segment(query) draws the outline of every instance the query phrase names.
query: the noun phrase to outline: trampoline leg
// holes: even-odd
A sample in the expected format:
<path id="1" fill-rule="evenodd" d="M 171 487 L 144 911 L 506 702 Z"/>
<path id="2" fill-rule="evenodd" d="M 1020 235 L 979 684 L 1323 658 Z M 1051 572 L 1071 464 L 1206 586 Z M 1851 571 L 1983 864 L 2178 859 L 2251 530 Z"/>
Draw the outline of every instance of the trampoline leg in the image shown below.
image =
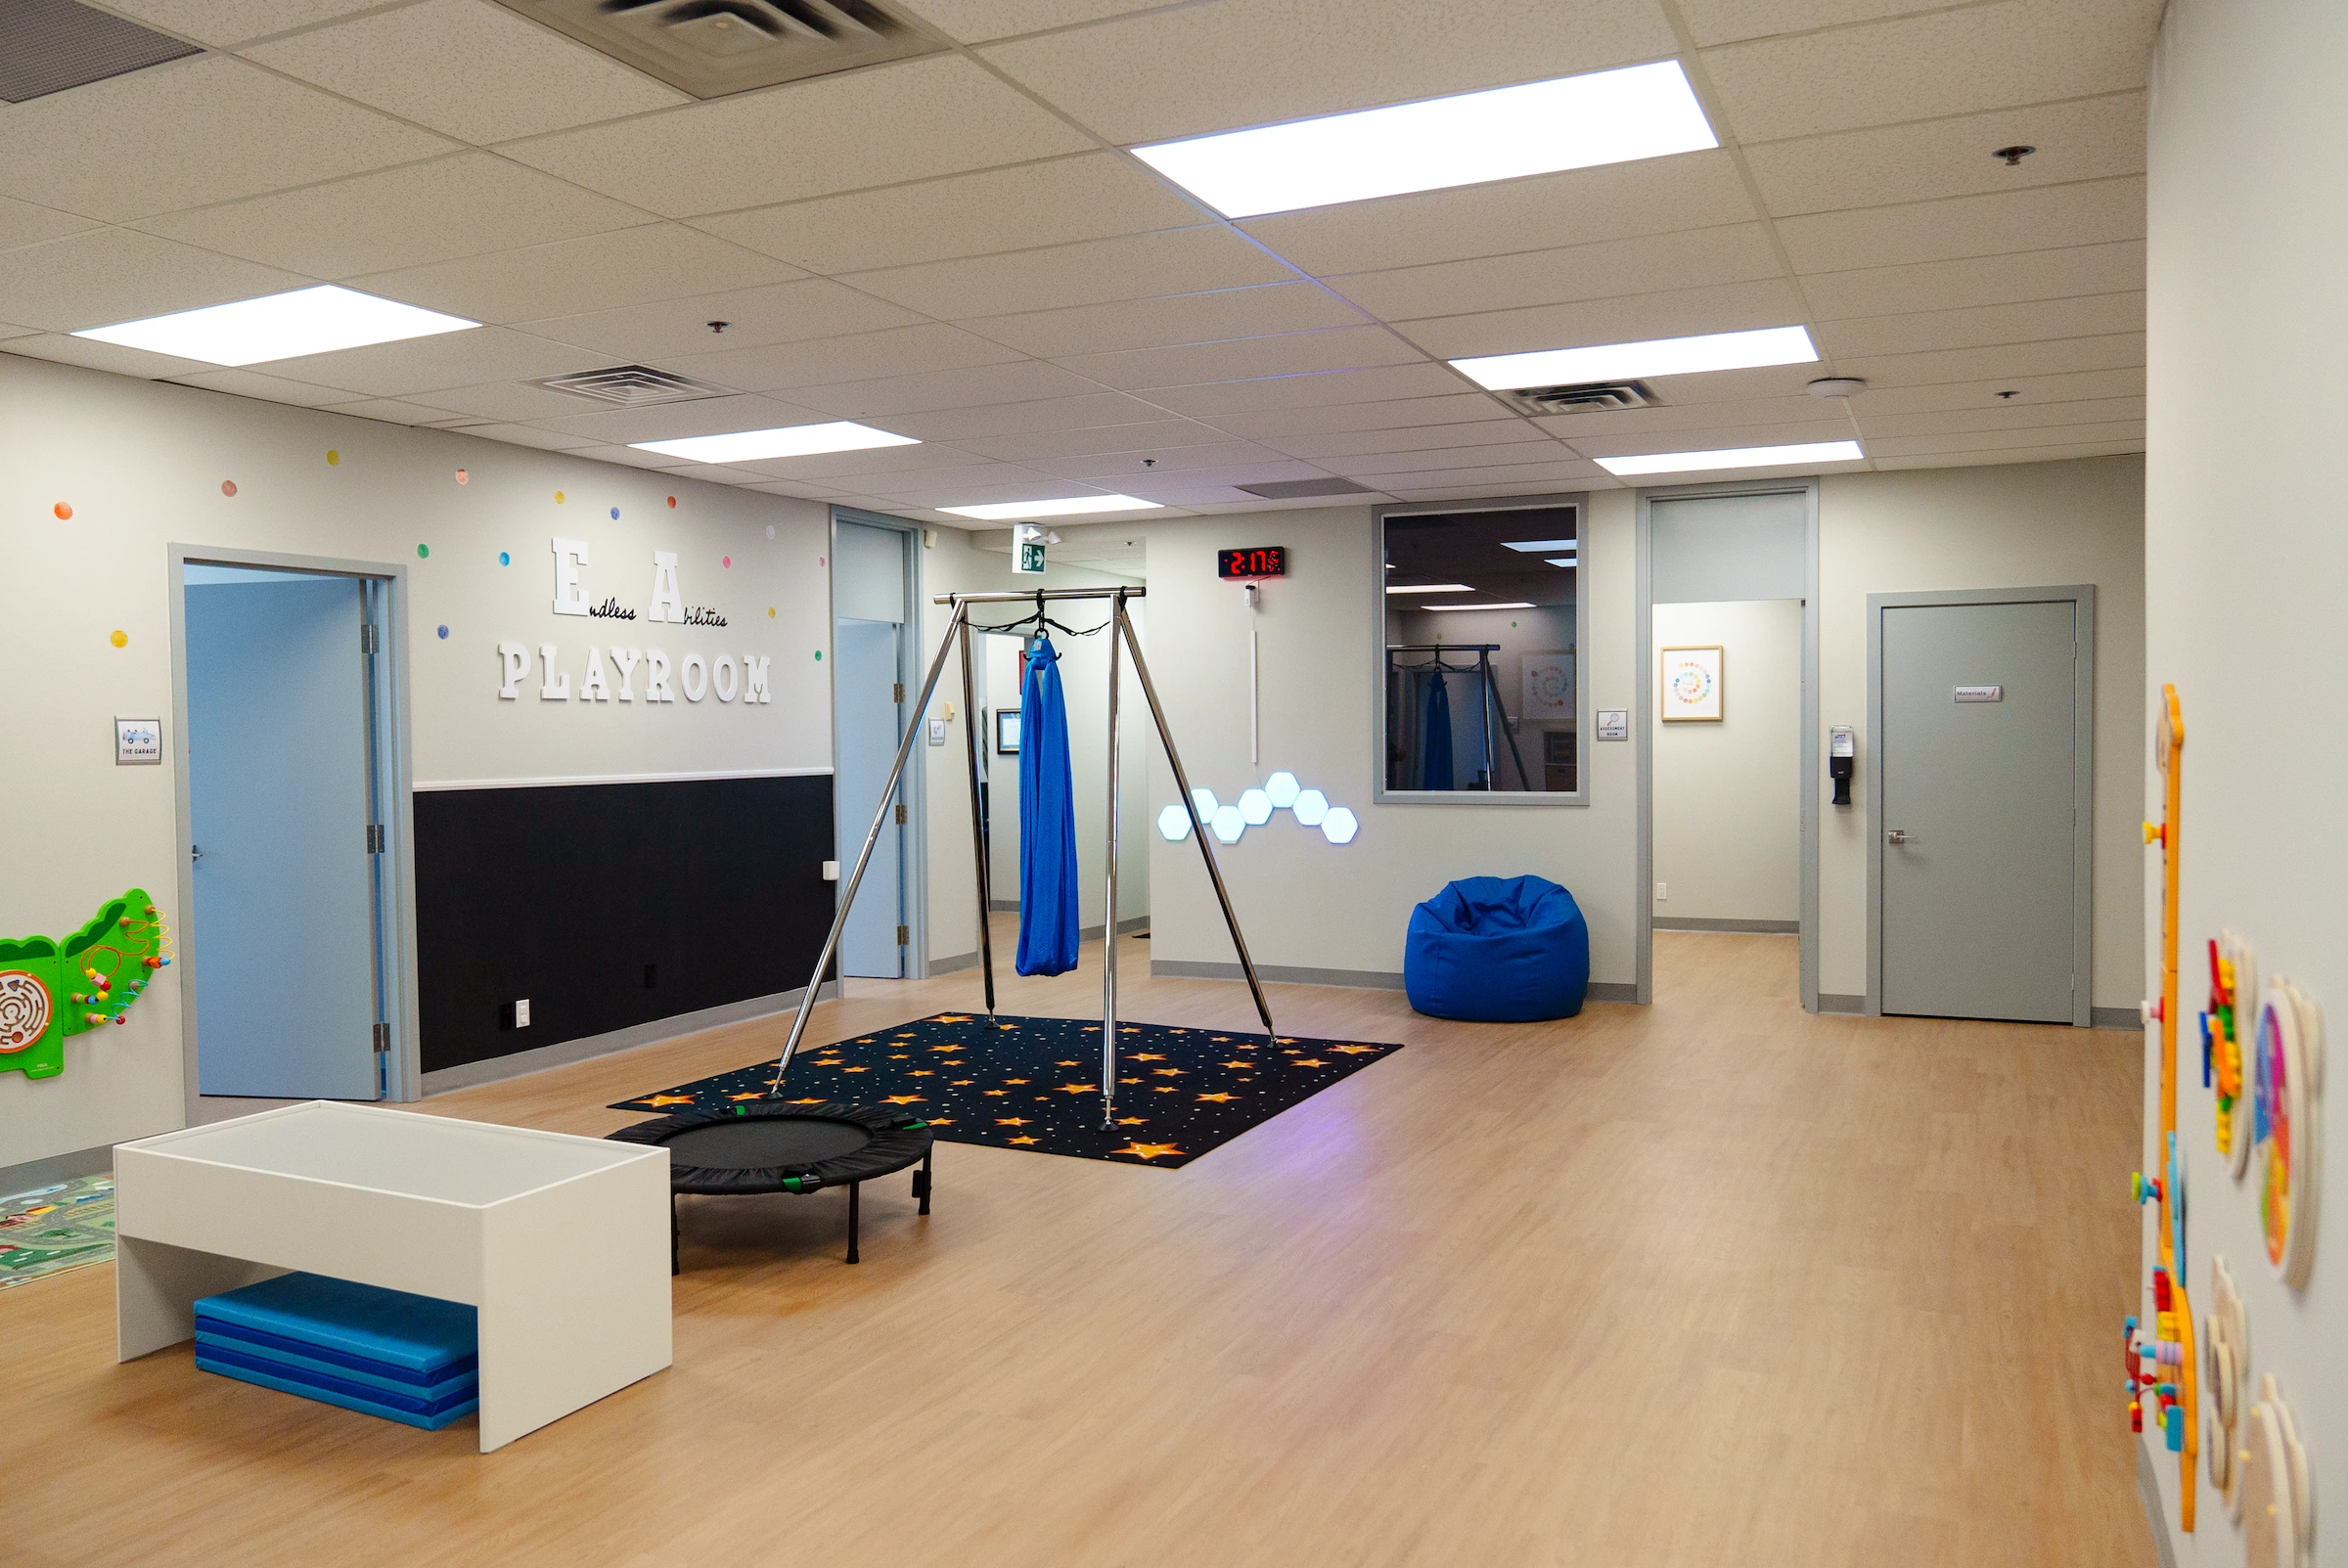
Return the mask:
<path id="1" fill-rule="evenodd" d="M 679 1261 L 679 1231 L 675 1195 L 672 1191 L 671 1202 L 671 1269 L 672 1277 L 678 1276 L 681 1272 Z"/>
<path id="2" fill-rule="evenodd" d="M 848 1200 L 849 1236 L 846 1262 L 851 1265 L 859 1263 L 858 1241 L 860 1183 L 850 1183 Z"/>
<path id="3" fill-rule="evenodd" d="M 931 1170 L 931 1153 L 926 1151 L 921 1169 L 917 1174 L 913 1186 L 913 1194 L 920 1199 L 918 1213 L 925 1216 L 930 1213 Z"/>

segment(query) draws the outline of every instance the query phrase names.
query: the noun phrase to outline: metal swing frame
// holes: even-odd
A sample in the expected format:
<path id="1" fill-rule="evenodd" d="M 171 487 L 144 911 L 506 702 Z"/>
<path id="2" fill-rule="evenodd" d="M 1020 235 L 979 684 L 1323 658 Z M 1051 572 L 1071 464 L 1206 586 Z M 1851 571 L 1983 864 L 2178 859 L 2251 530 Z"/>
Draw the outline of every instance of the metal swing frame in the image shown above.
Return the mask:
<path id="1" fill-rule="evenodd" d="M 1034 604 L 1034 620 L 1041 626 L 1048 602 L 1110 600 L 1107 709 L 1106 883 L 1102 1072 L 1103 1127 L 1114 1127 L 1118 1030 L 1116 915 L 1120 842 L 1120 652 L 1129 652 L 1252 998 L 1268 1038 L 1276 1032 L 1272 1016 L 1169 727 L 1127 610 L 1128 601 L 1147 597 L 1145 587 L 1107 589 L 1057 589 L 937 596 L 932 604 L 952 606 L 952 616 L 916 700 L 875 814 L 798 1008 L 768 1092 L 777 1095 L 804 1035 L 822 982 L 829 969 L 879 837 L 892 815 L 892 804 L 950 652 L 959 644 L 981 962 L 988 1027 L 996 1027 L 996 998 L 989 920 L 990 879 L 981 798 L 981 773 L 971 646 L 971 632 L 1006 629 L 971 623 L 970 606 L 981 604 Z"/>
<path id="2" fill-rule="evenodd" d="M 1387 675 L 1430 669 L 1478 677 L 1486 776 L 1489 782 L 1485 792 L 1498 792 L 1501 780 L 1493 739 L 1495 719 L 1518 777 L 1520 789 L 1529 793 L 1534 789 L 1523 764 L 1514 734 L 1507 729 L 1507 715 L 1498 692 L 1491 662 L 1492 653 L 1502 650 L 1502 645 L 1422 644 L 1414 645 L 1385 645 Z M 1441 656 L 1446 652 L 1473 652 L 1476 656 L 1475 665 L 1464 667 L 1446 664 Z M 1436 657 L 1425 663 L 1396 663 L 1395 653 L 1433 652 Z"/>

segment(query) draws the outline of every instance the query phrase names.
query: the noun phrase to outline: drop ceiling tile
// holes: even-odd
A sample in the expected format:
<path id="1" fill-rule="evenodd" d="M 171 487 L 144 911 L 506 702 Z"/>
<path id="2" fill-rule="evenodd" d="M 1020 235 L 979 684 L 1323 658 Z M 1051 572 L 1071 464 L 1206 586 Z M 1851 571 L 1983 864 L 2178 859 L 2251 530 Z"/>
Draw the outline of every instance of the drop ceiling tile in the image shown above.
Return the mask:
<path id="1" fill-rule="evenodd" d="M 348 390 L 304 382 L 252 370 L 208 368 L 170 378 L 178 383 L 239 396 L 295 406 L 322 407 L 353 401 Z"/>
<path id="2" fill-rule="evenodd" d="M 1459 484 L 1408 489 L 1398 487 L 1385 492 L 1402 503 L 1416 503 L 1504 499 L 1522 496 L 1545 496 L 1560 492 L 1560 488 L 1573 491 L 1594 491 L 1631 487 L 1631 482 L 1616 480 L 1594 467 L 1592 474 L 1562 487 L 1554 483 L 1466 486 Z"/>
<path id="3" fill-rule="evenodd" d="M 1197 225 L 1213 217 L 1205 208 L 1171 191 L 1138 162 L 1115 153 L 1093 153 L 695 219 L 696 226 L 821 274 L 834 274 L 914 264 Z"/>
<path id="4" fill-rule="evenodd" d="M 1047 362 L 1024 359 L 1004 364 L 792 389 L 792 399 L 841 418 L 885 420 L 891 416 L 961 408 L 987 402 L 1013 403 L 1098 391 L 1098 385 Z"/>
<path id="5" fill-rule="evenodd" d="M 1378 430 L 1446 424 L 1515 421 L 1515 414 L 1487 393 L 1455 389 L 1435 394 L 1383 399 L 1375 397 L 1321 405 L 1274 406 L 1251 410 L 1230 410 L 1205 416 L 1205 422 L 1228 433 L 1268 441 L 1311 433 Z"/>
<path id="6" fill-rule="evenodd" d="M 460 417 L 448 410 L 396 399 L 370 399 L 334 405 L 325 411 L 364 419 L 414 426 L 436 425 Z"/>
<path id="7" fill-rule="evenodd" d="M 1374 315 L 1391 321 L 1480 312 L 1779 278 L 1783 268 L 1762 225 L 1753 223 L 1377 272 L 1331 278 L 1331 286 Z"/>
<path id="8" fill-rule="evenodd" d="M 525 425 L 506 423 L 491 423 L 465 426 L 465 433 L 498 441 L 547 450 L 571 450 L 602 444 L 598 439 Z M 434 393 L 435 398 L 445 394 Z"/>
<path id="9" fill-rule="evenodd" d="M 2140 366 L 1993 381 L 1949 381 L 1919 385 L 1874 387 L 1854 403 L 1865 422 L 1879 415 L 1950 410 L 2035 403 L 2054 404 L 2113 398 L 2143 399 L 2146 389 L 2145 370 Z M 1996 393 L 2008 390 L 2017 392 L 2013 400 L 1999 399 Z"/>
<path id="10" fill-rule="evenodd" d="M 1528 421 L 1569 443 L 1587 437 L 1709 430 L 1738 426 L 1786 424 L 1811 425 L 1825 418 L 1841 418 L 1836 406 L 1798 392 L 1792 395 L 1737 399 L 1614 411 L 1599 411 Z"/>
<path id="11" fill-rule="evenodd" d="M 1579 460 L 1579 455 L 1558 442 L 1544 439 L 1534 442 L 1365 453 L 1344 457 L 1321 457 L 1310 461 L 1362 482 L 1375 482 L 1371 476 L 1422 473 L 1440 470 L 1513 469 Z"/>
<path id="12" fill-rule="evenodd" d="M 105 8 L 155 27 L 216 48 L 224 48 L 296 28 L 310 26 L 381 4 L 383 0 L 108 0 Z"/>
<path id="13" fill-rule="evenodd" d="M 2000 448 L 1983 451 L 1934 453 L 1910 456 L 1887 456 L 1875 461 L 1874 468 L 1887 470 L 2000 465 L 2141 454 L 2146 449 L 2145 440 L 2122 440 L 2064 447 Z"/>
<path id="14" fill-rule="evenodd" d="M 888 499 L 901 506 L 942 509 L 948 507 L 983 505 L 1004 502 L 1028 502 L 1093 493 L 1111 494 L 1103 487 L 1039 474 L 1034 480 L 968 485 L 931 485 L 891 492 Z"/>
<path id="15" fill-rule="evenodd" d="M 661 471 L 687 477 L 701 478 L 712 474 L 711 466 L 683 462 L 664 455 L 639 451 L 625 445 L 600 445 L 574 449 L 564 454 L 569 457 L 632 468 Z"/>
<path id="16" fill-rule="evenodd" d="M 1275 456 L 1250 462 L 1186 470 L 1171 473 L 1121 476 L 1113 480 L 1060 481 L 1077 490 L 1092 484 L 1144 499 L 1164 501 L 1170 493 L 1192 493 L 1202 487 L 1272 483 L 1289 480 L 1328 478 L 1332 475 L 1329 468 Z"/>
<path id="17" fill-rule="evenodd" d="M 347 387 L 356 394 L 380 397 L 410 397 L 495 381 L 525 381 L 601 367 L 601 359 L 578 349 L 498 327 L 483 328 L 272 362 L 267 373 L 327 385 Z"/>
<path id="18" fill-rule="evenodd" d="M 66 238 L 0 253 L 0 294 L 10 318 L 44 330 L 70 331 L 113 324 L 305 287 L 313 280 L 123 229 L 95 229 Z"/>
<path id="19" fill-rule="evenodd" d="M 1340 464 L 1357 455 L 1442 449 L 1460 450 L 1471 447 L 1499 448 L 1548 440 L 1546 433 L 1529 420 L 1503 418 L 1443 425 L 1403 426 L 1378 429 L 1310 432 L 1263 437 L 1265 444 L 1293 457 L 1326 464 Z"/>
<path id="20" fill-rule="evenodd" d="M 2145 295 L 2137 291 L 1828 322 L 1820 330 L 1821 348 L 1836 362 L 1882 356 L 2086 336 L 2141 332 L 2145 324 Z"/>
<path id="21" fill-rule="evenodd" d="M 1220 424 L 1220 416 L 1269 409 L 1291 409 L 1390 399 L 1435 396 L 1459 390 L 1468 383 L 1448 367 L 1423 363 L 1229 381 L 1152 390 L 1150 400 L 1174 412 Z"/>
<path id="22" fill-rule="evenodd" d="M 1750 222 L 1758 215 L 1728 153 L 1715 151 L 1546 175 L 1500 183 L 1422 193 L 1247 220 L 1241 227 L 1310 275 L 1327 276 L 1584 245 L 1609 240 Z"/>
<path id="23" fill-rule="evenodd" d="M 2006 0 L 1843 28 L 1706 50 L 1702 58 L 1737 138 L 1749 143 L 1983 111 L 2016 105 L 2140 89 L 2145 81 L 2150 42 L 2158 22 L 2159 0 Z"/>
<path id="24" fill-rule="evenodd" d="M 1683 439 L 1676 431 L 1642 434 L 1594 434 L 1571 438 L 1571 448 L 1591 458 L 1690 451 L 1707 451 L 1824 442 L 1853 439 L 1854 431 L 1848 419 L 1824 406 L 1809 422 L 1712 427 L 1702 431 L 1700 440 Z"/>
<path id="25" fill-rule="evenodd" d="M 542 428 L 621 444 L 778 427 L 826 422 L 821 414 L 783 400 L 743 395 L 635 408 L 596 408 L 582 402 L 582 412 L 559 418 L 542 418 L 531 422 Z"/>
<path id="26" fill-rule="evenodd" d="M 508 324 L 776 283 L 797 276 L 794 268 L 681 225 L 659 223 L 367 276 L 353 281 L 368 291 L 486 322 Z"/>
<path id="27" fill-rule="evenodd" d="M 1785 218 L 1776 228 L 1798 272 L 1805 274 L 2142 240 L 2145 233 L 2145 181 L 2141 178 L 2118 178 L 2082 184 Z"/>
<path id="28" fill-rule="evenodd" d="M 1699 47 L 1810 30 L 1942 9 L 1949 0 L 1679 0 L 1679 11 Z"/>
<path id="29" fill-rule="evenodd" d="M 650 215 L 486 154 L 467 154 L 147 220 L 138 227 L 189 244 L 320 278 L 341 279 L 648 224 Z"/>
<path id="30" fill-rule="evenodd" d="M 960 450 L 999 460 L 1029 461 L 1044 459 L 1073 459 L 1104 453 L 1144 453 L 1159 447 L 1189 446 L 1217 442 L 1225 433 L 1198 422 L 1164 418 L 1105 426 L 1061 429 L 955 441 Z"/>
<path id="31" fill-rule="evenodd" d="M 1192 473 L 1197 470 L 1230 469 L 1298 461 L 1252 442 L 1231 441 L 1191 447 L 1168 447 L 1140 452 L 1109 453 L 1078 458 L 1032 460 L 1030 466 L 1061 476 L 1121 486 Z M 1151 459 L 1154 466 L 1145 468 L 1142 459 Z"/>
<path id="32" fill-rule="evenodd" d="M 2135 420 L 2072 426 L 2041 427 L 2001 431 L 1992 436 L 1979 432 L 1870 437 L 1869 450 L 1885 458 L 1907 457 L 1996 448 L 2019 453 L 2042 448 L 2067 448 L 2106 442 L 2144 444 L 2145 436 L 2144 421 Z"/>
<path id="33" fill-rule="evenodd" d="M 957 477 L 972 470 L 1006 470 L 1007 466 L 976 463 L 970 454 L 952 448 L 924 444 L 776 459 L 730 465 L 768 477 L 807 481 L 840 482 L 848 475 L 862 481 L 849 487 L 868 490 L 883 482 L 920 482 L 920 476 Z M 1006 477 L 1025 477 L 1023 470 L 1008 470 Z"/>
<path id="34" fill-rule="evenodd" d="M 418 4 L 372 14 L 251 48 L 246 55 L 260 64 L 469 143 L 485 145 L 692 102 L 688 96 L 499 5 L 474 0 L 426 0 Z"/>
<path id="35" fill-rule="evenodd" d="M 1785 326 L 1800 323 L 1803 315 L 1790 288 L 1780 278 L 1765 281 L 1398 323 L 1398 331 L 1431 354 L 1445 359 Z"/>
<path id="36" fill-rule="evenodd" d="M 671 216 L 708 214 L 1090 150 L 1088 138 L 969 61 L 948 54 L 819 77 L 508 145 L 505 154 L 586 187 Z"/>
<path id="37" fill-rule="evenodd" d="M 1310 283 L 1287 283 L 969 320 L 959 325 L 1038 357 L 1057 358 L 1267 336 L 1363 324 L 1367 316 L 1324 289 Z"/>
<path id="38" fill-rule="evenodd" d="M 557 392 L 523 381 L 508 381 L 434 389 L 430 395 L 431 402 L 492 422 L 530 423 L 571 417 L 609 407 L 596 400 Z"/>
<path id="39" fill-rule="evenodd" d="M 757 288 L 656 301 L 610 310 L 518 323 L 521 330 L 597 351 L 618 361 L 649 362 L 698 354 L 716 354 L 812 338 L 834 337 L 919 323 L 920 316 L 828 280 L 804 279 Z M 712 333 L 710 321 L 726 322 L 723 333 Z"/>
<path id="40" fill-rule="evenodd" d="M 1941 435 L 1967 432 L 1996 432 L 2127 422 L 2141 427 L 2146 413 L 2146 399 L 2138 396 L 2029 403 L 2015 401 L 1944 410 L 1905 413 L 1864 413 L 1861 422 L 1871 440 L 1874 436 Z"/>
<path id="41" fill-rule="evenodd" d="M 54 240 L 96 227 L 92 220 L 56 209 L 0 198 L 0 251 Z"/>
<path id="42" fill-rule="evenodd" d="M 1382 327 L 1359 326 L 1260 337 L 1072 357 L 1060 361 L 1065 368 L 1107 385 L 1132 390 L 1376 367 L 1424 363 L 1422 354 Z"/>
<path id="43" fill-rule="evenodd" d="M 1766 401 L 1805 395 L 1807 381 L 1829 373 L 1829 368 L 1819 363 L 1782 366 L 1645 379 L 1668 406 L 1694 406 L 1703 404 Z"/>
<path id="44" fill-rule="evenodd" d="M 1160 409 L 1120 392 L 1095 391 L 1074 395 L 965 408 L 950 408 L 904 416 L 894 423 L 894 429 L 926 441 L 953 442 L 968 447 L 990 437 L 1046 432 L 1076 432 L 1104 426 L 1138 423 L 1164 417 Z"/>
<path id="45" fill-rule="evenodd" d="M 1153 8 L 1166 0 L 919 0 L 912 8 L 922 19 L 958 41 L 972 43 L 1095 22 Z"/>
<path id="46" fill-rule="evenodd" d="M 1013 362 L 1023 358 L 1015 350 L 942 323 L 928 322 L 842 336 L 673 357 L 662 362 L 661 368 L 747 390 L 771 390 Z"/>
<path id="47" fill-rule="evenodd" d="M 912 495 L 935 497 L 957 494 L 988 495 L 1000 498 L 1005 491 L 1016 490 L 1019 498 L 1032 498 L 1089 488 L 1061 483 L 1056 476 L 1013 464 L 969 464 L 958 468 L 925 470 L 906 470 L 867 476 L 862 482 L 871 494 L 889 497 Z M 946 505 L 965 504 L 947 499 Z"/>
<path id="48" fill-rule="evenodd" d="M 1222 228 L 1202 227 L 1087 242 L 1031 250 L 857 273 L 845 280 L 857 288 L 937 318 L 966 319 L 1290 281 L 1294 274 L 1236 234 Z"/>
<path id="49" fill-rule="evenodd" d="M 226 56 L 203 55 L 112 78 L 6 109 L 8 157 L 0 161 L 0 194 L 113 222 L 330 179 L 454 151 L 452 143 Z"/>
<path id="50" fill-rule="evenodd" d="M 1419 7 L 1374 3 L 1327 4 L 1325 0 L 1225 0 L 1212 4 L 1180 6 L 985 49 L 984 58 L 1111 141 L 1126 144 L 1192 135 L 1429 98 L 1639 63 L 1674 53 L 1677 44 L 1653 0 L 1579 0 L 1571 5 L 1527 7 L 1511 0 L 1449 0 L 1437 20 Z"/>
<path id="51" fill-rule="evenodd" d="M 1856 359 L 1835 364 L 1835 374 L 1859 376 L 1881 387 L 2053 375 L 2074 372 L 2139 368 L 2145 364 L 2145 336 L 2141 332 L 2106 336 Z"/>
<path id="52" fill-rule="evenodd" d="M 2143 173 L 2145 163 L 2145 93 L 2132 92 L 2071 102 L 2048 104 L 1758 145 L 1746 149 L 1747 160 L 1771 212 L 1781 216 L 2017 190 Z M 2016 144 L 2038 149 L 2018 165 L 2009 166 L 1992 153 Z"/>
<path id="53" fill-rule="evenodd" d="M 1545 486 L 1579 486 L 1583 481 L 1605 472 L 1594 463 L 1581 460 L 1560 448 L 1560 457 L 1551 461 L 1504 467 L 1479 467 L 1385 473 L 1369 482 L 1394 493 L 1443 491 L 1464 497 L 1506 493 L 1504 486 L 1527 487 L 1517 493 L 1540 493 Z"/>
<path id="54" fill-rule="evenodd" d="M 1 352 L 69 364 L 146 380 L 167 380 L 211 367 L 194 361 L 59 334 L 38 334 L 9 337 L 0 343 Z"/>
<path id="55" fill-rule="evenodd" d="M 2145 247 L 2142 242 L 2128 241 L 2105 245 L 1811 275 L 1800 280 L 1815 322 L 1932 310 L 1959 309 L 2095 294 L 2143 291 L 2145 281 Z"/>

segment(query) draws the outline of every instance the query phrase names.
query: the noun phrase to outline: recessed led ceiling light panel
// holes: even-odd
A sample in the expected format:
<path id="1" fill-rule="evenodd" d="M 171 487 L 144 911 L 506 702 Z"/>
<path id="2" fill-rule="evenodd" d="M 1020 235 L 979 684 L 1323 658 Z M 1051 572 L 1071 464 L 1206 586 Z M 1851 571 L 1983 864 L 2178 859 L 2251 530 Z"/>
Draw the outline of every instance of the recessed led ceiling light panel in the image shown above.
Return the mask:
<path id="1" fill-rule="evenodd" d="M 229 367 L 236 367 L 473 329 L 481 324 L 327 284 L 293 291 L 76 332 L 72 336 Z"/>
<path id="2" fill-rule="evenodd" d="M 1578 539 L 1547 539 L 1523 541 L 1503 541 L 1504 548 L 1522 553 L 1537 553 L 1557 551 L 1578 551 Z"/>
<path id="3" fill-rule="evenodd" d="M 1563 383 L 1591 382 L 1815 362 L 1820 357 L 1805 328 L 1798 326 L 1460 359 L 1449 363 L 1486 389 L 1501 390 Z"/>
<path id="4" fill-rule="evenodd" d="M 1719 145 L 1677 61 L 1654 64 L 1136 148 L 1135 155 L 1223 213 L 1238 218 L 1666 156 Z"/>
<path id="5" fill-rule="evenodd" d="M 1464 592 L 1472 592 L 1473 588 L 1469 585 L 1454 584 L 1416 585 L 1391 585 L 1384 588 L 1387 595 L 1430 594 Z"/>
<path id="6" fill-rule="evenodd" d="M 1502 610 L 1524 609 L 1537 607 L 1529 602 L 1495 602 L 1468 604 L 1431 604 L 1422 607 L 1430 610 L 1450 611 L 1461 610 Z"/>
<path id="7" fill-rule="evenodd" d="M 834 422 L 630 444 L 632 448 L 706 464 L 731 464 L 921 443 L 911 438 L 849 422 Z"/>
<path id="8" fill-rule="evenodd" d="M 1599 465 L 1617 477 L 1729 469 L 1793 466 L 1863 461 L 1866 455 L 1858 442 L 1842 441 L 1766 447 L 1597 458 Z"/>
<path id="9" fill-rule="evenodd" d="M 1120 494 L 1108 494 L 938 509 L 948 514 L 985 520 L 1024 519 L 1049 516 L 1161 509 L 1162 505 Z"/>

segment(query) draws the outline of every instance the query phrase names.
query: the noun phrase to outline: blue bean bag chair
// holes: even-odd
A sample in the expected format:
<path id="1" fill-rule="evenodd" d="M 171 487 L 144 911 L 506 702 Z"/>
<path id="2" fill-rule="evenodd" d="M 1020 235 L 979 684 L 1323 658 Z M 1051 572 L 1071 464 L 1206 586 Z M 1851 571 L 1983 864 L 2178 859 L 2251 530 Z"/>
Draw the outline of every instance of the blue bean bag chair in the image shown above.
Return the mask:
<path id="1" fill-rule="evenodd" d="M 1589 938 L 1585 919 L 1568 890 L 1536 875 L 1509 878 L 1478 876 L 1451 882 L 1435 897 L 1415 907 L 1408 926 L 1405 963 L 1406 993 L 1415 1011 L 1460 1020 L 1523 1022 L 1574 1016 L 1582 1007 L 1589 979 Z"/>

